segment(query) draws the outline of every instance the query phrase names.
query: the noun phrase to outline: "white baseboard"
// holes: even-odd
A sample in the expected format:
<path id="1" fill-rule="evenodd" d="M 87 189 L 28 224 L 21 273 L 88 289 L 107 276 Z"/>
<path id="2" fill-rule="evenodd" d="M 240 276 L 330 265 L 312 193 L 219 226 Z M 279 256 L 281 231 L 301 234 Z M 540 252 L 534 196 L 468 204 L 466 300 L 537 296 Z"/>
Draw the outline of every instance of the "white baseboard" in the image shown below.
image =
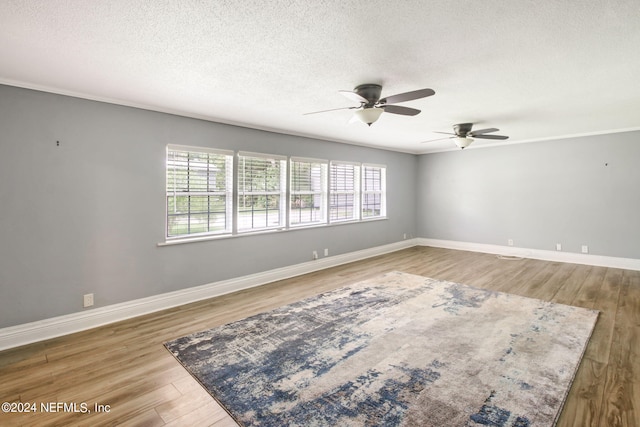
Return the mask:
<path id="1" fill-rule="evenodd" d="M 112 305 L 28 323 L 0 329 L 0 350 L 7 349 L 85 330 L 150 313 L 218 296 L 280 280 L 388 253 L 418 245 L 417 239 L 410 239 L 394 243 L 339 255 L 322 258 L 312 261 L 203 285 Z"/>
<path id="2" fill-rule="evenodd" d="M 623 258 L 586 254 L 544 250 L 485 244 L 425 238 L 417 238 L 417 244 L 421 246 L 427 246 L 476 252 L 480 252 L 493 254 L 560 262 L 589 265 L 640 271 L 640 259 Z"/>

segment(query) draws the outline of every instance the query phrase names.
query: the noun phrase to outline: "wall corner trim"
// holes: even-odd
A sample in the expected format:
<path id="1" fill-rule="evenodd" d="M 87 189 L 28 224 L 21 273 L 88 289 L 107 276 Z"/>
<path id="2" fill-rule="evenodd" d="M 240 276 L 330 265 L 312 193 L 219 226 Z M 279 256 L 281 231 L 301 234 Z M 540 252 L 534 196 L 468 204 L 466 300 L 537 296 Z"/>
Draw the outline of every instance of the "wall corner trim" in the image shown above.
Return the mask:
<path id="1" fill-rule="evenodd" d="M 549 261 L 607 267 L 640 271 L 640 259 L 624 258 L 576 253 L 514 247 L 497 245 L 466 242 L 425 238 L 418 238 L 416 243 L 420 246 L 425 246 L 485 253 L 508 256 L 514 256 Z"/>
<path id="2" fill-rule="evenodd" d="M 8 327 L 0 328 L 0 351 L 86 330 L 143 315 L 186 304 L 203 300 L 289 278 L 340 265 L 416 246 L 418 239 L 408 239 L 402 241 L 311 261 L 221 281 L 102 307 Z"/>

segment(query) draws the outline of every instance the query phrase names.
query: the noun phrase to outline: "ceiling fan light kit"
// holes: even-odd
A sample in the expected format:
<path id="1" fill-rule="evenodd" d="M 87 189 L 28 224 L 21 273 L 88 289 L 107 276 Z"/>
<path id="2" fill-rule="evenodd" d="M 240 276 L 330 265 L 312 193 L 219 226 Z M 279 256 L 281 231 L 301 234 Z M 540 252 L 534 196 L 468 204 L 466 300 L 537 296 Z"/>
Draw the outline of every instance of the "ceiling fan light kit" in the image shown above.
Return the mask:
<path id="1" fill-rule="evenodd" d="M 373 108 L 364 108 L 356 111 L 355 116 L 362 122 L 370 126 L 373 123 L 377 121 L 384 110 L 380 108 L 371 107 Z"/>
<path id="2" fill-rule="evenodd" d="M 454 143 L 461 149 L 463 149 L 470 145 L 473 141 L 473 139 L 464 137 L 455 137 L 454 139 Z"/>

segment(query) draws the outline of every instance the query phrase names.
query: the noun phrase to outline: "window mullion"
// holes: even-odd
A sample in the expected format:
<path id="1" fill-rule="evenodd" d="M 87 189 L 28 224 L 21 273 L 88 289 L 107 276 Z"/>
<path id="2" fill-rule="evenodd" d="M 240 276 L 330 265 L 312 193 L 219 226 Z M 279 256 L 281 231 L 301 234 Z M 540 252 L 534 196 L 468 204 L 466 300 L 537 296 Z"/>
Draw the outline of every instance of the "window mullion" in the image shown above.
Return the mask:
<path id="1" fill-rule="evenodd" d="M 293 162 L 290 157 L 287 162 L 287 165 L 284 183 L 281 182 L 281 187 L 283 184 L 285 189 L 284 194 L 285 229 L 289 229 L 291 225 L 291 217 L 290 219 L 291 211 L 291 183 L 291 178 L 293 166 Z M 283 201 L 281 199 L 281 207 Z M 289 185 L 286 184 L 289 183 Z"/>
<path id="2" fill-rule="evenodd" d="M 240 168 L 240 163 L 239 156 L 236 152 L 235 156 L 235 160 L 233 163 L 233 177 L 235 177 L 235 184 L 232 190 L 232 204 L 233 208 L 232 210 L 233 214 L 232 227 L 232 235 L 238 234 L 238 224 L 239 220 L 238 215 L 240 183 L 240 178 L 239 174 Z M 243 192 L 244 190 L 244 178 L 242 182 L 243 186 Z M 244 168 L 244 158 L 243 161 L 243 170 Z"/>

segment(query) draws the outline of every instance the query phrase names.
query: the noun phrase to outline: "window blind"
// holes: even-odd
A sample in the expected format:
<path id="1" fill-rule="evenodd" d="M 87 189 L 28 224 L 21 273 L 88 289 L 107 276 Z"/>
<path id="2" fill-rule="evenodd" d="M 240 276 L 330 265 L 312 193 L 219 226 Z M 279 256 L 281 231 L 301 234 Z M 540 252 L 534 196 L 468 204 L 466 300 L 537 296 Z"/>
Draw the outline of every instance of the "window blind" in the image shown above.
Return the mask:
<path id="1" fill-rule="evenodd" d="M 167 206 L 167 223 L 166 236 L 171 237 L 199 234 L 220 233 L 227 233 L 231 231 L 232 182 L 233 158 L 231 153 L 216 151 L 196 151 L 187 147 L 169 146 L 167 150 L 167 186 L 166 190 Z"/>
<path id="2" fill-rule="evenodd" d="M 335 222 L 340 221 L 359 220 L 359 212 L 358 207 L 360 202 L 359 198 L 360 178 L 360 169 L 359 165 L 351 163 L 331 162 L 330 169 L 330 221 Z"/>
<path id="3" fill-rule="evenodd" d="M 361 211 L 362 219 L 381 217 L 386 216 L 386 167 L 373 165 L 362 165 L 362 207 Z"/>
<path id="4" fill-rule="evenodd" d="M 306 159 L 300 159 L 292 158 L 290 162 L 290 197 L 289 220 L 291 226 L 308 225 L 326 223 L 327 219 L 327 173 L 328 165 L 327 161 Z"/>
<path id="5" fill-rule="evenodd" d="M 238 231 L 245 231 L 284 227 L 285 223 L 286 204 L 286 159 L 274 156 L 240 153 L 238 157 L 238 207 L 237 211 Z"/>

